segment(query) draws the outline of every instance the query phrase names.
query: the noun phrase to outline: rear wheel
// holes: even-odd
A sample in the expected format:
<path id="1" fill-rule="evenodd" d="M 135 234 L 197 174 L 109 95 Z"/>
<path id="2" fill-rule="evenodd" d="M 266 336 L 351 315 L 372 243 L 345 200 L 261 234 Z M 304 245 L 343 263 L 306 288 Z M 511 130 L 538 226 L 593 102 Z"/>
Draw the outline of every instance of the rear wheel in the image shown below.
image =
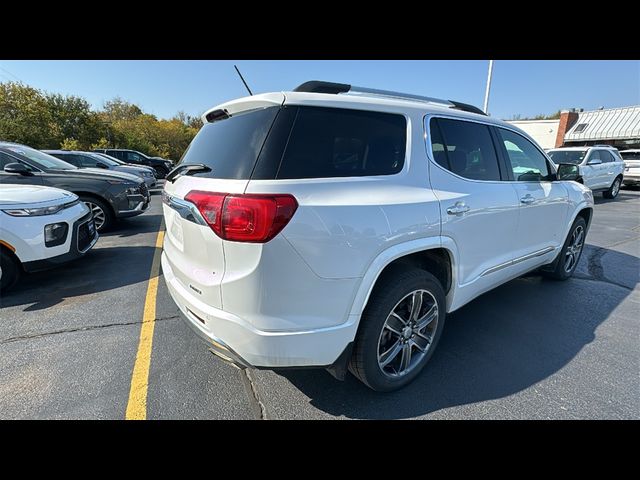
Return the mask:
<path id="1" fill-rule="evenodd" d="M 102 232 L 107 230 L 113 225 L 115 218 L 109 206 L 102 200 L 92 197 L 80 197 L 80 200 L 86 204 L 92 212 L 97 232 Z"/>
<path id="2" fill-rule="evenodd" d="M 586 223 L 583 217 L 578 217 L 575 221 L 572 227 L 560 253 L 554 271 L 542 272 L 549 277 L 558 280 L 565 280 L 572 276 L 580 259 L 586 236 Z"/>
<path id="3" fill-rule="evenodd" d="M 0 249 L 0 291 L 4 292 L 13 287 L 19 278 L 21 271 L 21 269 L 16 259 Z"/>
<path id="4" fill-rule="evenodd" d="M 380 391 L 391 391 L 399 389 L 414 380 L 432 356 L 443 330 L 445 317 L 445 294 L 438 280 L 428 272 L 415 268 L 408 268 L 388 274 L 378 282 L 363 314 L 349 367 L 351 372 L 373 390 Z"/>
<path id="5" fill-rule="evenodd" d="M 620 177 L 617 177 L 614 181 L 609 189 L 603 192 L 603 197 L 608 199 L 612 199 L 616 198 L 619 192 L 621 185 L 622 181 Z"/>

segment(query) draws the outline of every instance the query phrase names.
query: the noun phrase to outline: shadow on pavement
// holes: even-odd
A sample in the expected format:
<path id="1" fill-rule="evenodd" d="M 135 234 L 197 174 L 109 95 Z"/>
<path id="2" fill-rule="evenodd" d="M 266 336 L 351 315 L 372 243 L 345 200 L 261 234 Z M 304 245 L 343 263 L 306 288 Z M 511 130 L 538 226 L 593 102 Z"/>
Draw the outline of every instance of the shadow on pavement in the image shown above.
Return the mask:
<path id="1" fill-rule="evenodd" d="M 316 370 L 277 371 L 308 396 L 313 406 L 332 415 L 368 419 L 394 419 L 415 417 L 446 408 L 505 397 L 530 387 L 562 369 L 588 344 L 594 340 L 596 329 L 633 290 L 623 286 L 608 285 L 586 278 L 575 278 L 562 282 L 545 279 L 538 275 L 529 275 L 512 281 L 480 297 L 449 316 L 439 345 L 427 367 L 413 383 L 398 392 L 384 394 L 373 392 L 349 374 L 345 382 L 337 382 L 328 373 Z M 618 262 L 630 262 L 640 272 L 640 258 L 608 249 L 607 256 Z M 580 262 L 589 261 L 584 255 Z"/>
<path id="2" fill-rule="evenodd" d="M 619 193 L 615 199 L 607 199 L 603 197 L 601 192 L 594 192 L 594 201 L 595 205 L 605 204 L 618 202 L 622 202 L 637 201 L 638 196 L 629 192 L 634 190 L 627 187 L 624 189 L 620 189 Z"/>
<path id="3" fill-rule="evenodd" d="M 28 305 L 23 311 L 35 311 L 45 309 L 62 302 L 64 299 L 108 290 L 148 280 L 151 264 L 155 249 L 153 246 L 123 246 L 121 247 L 95 248 L 83 257 L 54 269 L 24 275 L 16 286 L 0 298 L 0 307 Z"/>
<path id="4" fill-rule="evenodd" d="M 100 238 L 119 237 L 121 238 L 134 236 L 143 233 L 157 232 L 162 218 L 162 214 L 144 214 L 137 217 L 134 217 L 122 219 L 116 222 L 114 226 L 108 231 L 100 234 Z"/>

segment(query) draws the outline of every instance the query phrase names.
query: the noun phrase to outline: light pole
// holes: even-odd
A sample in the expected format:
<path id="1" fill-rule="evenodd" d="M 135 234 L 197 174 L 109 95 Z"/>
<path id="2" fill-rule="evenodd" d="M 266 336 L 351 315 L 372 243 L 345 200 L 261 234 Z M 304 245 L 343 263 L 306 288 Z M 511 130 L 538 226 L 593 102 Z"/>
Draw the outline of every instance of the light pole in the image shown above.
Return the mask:
<path id="1" fill-rule="evenodd" d="M 489 64 L 488 75 L 487 79 L 486 88 L 483 111 L 488 115 L 488 107 L 490 90 L 492 77 L 493 65 L 493 60 L 489 60 Z"/>

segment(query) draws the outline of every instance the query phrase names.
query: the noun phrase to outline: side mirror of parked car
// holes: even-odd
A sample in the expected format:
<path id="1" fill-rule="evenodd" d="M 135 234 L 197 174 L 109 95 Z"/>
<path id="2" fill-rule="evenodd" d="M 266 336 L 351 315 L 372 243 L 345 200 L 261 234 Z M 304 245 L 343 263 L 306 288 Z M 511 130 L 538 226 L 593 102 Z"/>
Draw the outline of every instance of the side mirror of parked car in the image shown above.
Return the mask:
<path id="1" fill-rule="evenodd" d="M 578 165 L 565 163 L 558 164 L 557 173 L 557 179 L 563 181 L 567 180 L 571 180 L 578 181 L 580 177 Z"/>
<path id="2" fill-rule="evenodd" d="M 603 162 L 599 159 L 592 159 L 594 160 L 589 160 L 587 163 L 587 165 L 598 165 L 602 163 Z"/>
<path id="3" fill-rule="evenodd" d="M 7 164 L 4 168 L 4 171 L 8 173 L 13 173 L 22 175 L 27 176 L 32 175 L 32 173 L 24 164 L 15 162 L 17 163 L 11 163 Z"/>

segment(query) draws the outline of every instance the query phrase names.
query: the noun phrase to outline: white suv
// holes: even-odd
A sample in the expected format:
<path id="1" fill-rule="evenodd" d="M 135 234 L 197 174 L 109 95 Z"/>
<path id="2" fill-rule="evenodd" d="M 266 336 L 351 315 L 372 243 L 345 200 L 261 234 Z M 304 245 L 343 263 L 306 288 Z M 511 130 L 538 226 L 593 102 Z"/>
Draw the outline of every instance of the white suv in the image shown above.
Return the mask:
<path id="1" fill-rule="evenodd" d="M 33 185 L 16 185 L 10 184 L 0 187 L 0 290 L 4 291 L 12 286 L 16 282 L 23 271 L 32 272 L 55 266 L 82 256 L 91 249 L 98 239 L 98 235 L 90 209 L 73 193 L 57 188 Z"/>
<path id="2" fill-rule="evenodd" d="M 625 166 L 622 158 L 616 148 L 606 145 L 597 145 L 590 147 L 567 147 L 548 150 L 548 154 L 556 164 L 565 163 L 577 165 L 582 183 L 594 191 L 601 191 L 605 198 L 613 199 L 617 196 L 623 181 Z"/>
<path id="3" fill-rule="evenodd" d="M 630 149 L 618 152 L 624 161 L 625 169 L 623 183 L 625 185 L 637 186 L 640 185 L 640 149 Z"/>
<path id="4" fill-rule="evenodd" d="M 456 310 L 484 292 L 541 266 L 554 278 L 566 279 L 573 273 L 581 254 L 592 213 L 593 197 L 589 189 L 573 181 L 558 181 L 556 167 L 530 137 L 510 124 L 485 116 L 479 109 L 460 103 L 323 82 L 307 82 L 291 92 L 261 94 L 225 103 L 203 114 L 204 125 L 166 181 L 162 198 L 166 228 L 162 265 L 169 291 L 187 321 L 216 354 L 245 368 L 326 367 L 338 378 L 344 378 L 347 368 L 373 390 L 394 390 L 414 380 L 433 353 L 443 329 L 446 313 Z M 576 166 L 561 167 L 563 179 L 577 178 Z"/>

